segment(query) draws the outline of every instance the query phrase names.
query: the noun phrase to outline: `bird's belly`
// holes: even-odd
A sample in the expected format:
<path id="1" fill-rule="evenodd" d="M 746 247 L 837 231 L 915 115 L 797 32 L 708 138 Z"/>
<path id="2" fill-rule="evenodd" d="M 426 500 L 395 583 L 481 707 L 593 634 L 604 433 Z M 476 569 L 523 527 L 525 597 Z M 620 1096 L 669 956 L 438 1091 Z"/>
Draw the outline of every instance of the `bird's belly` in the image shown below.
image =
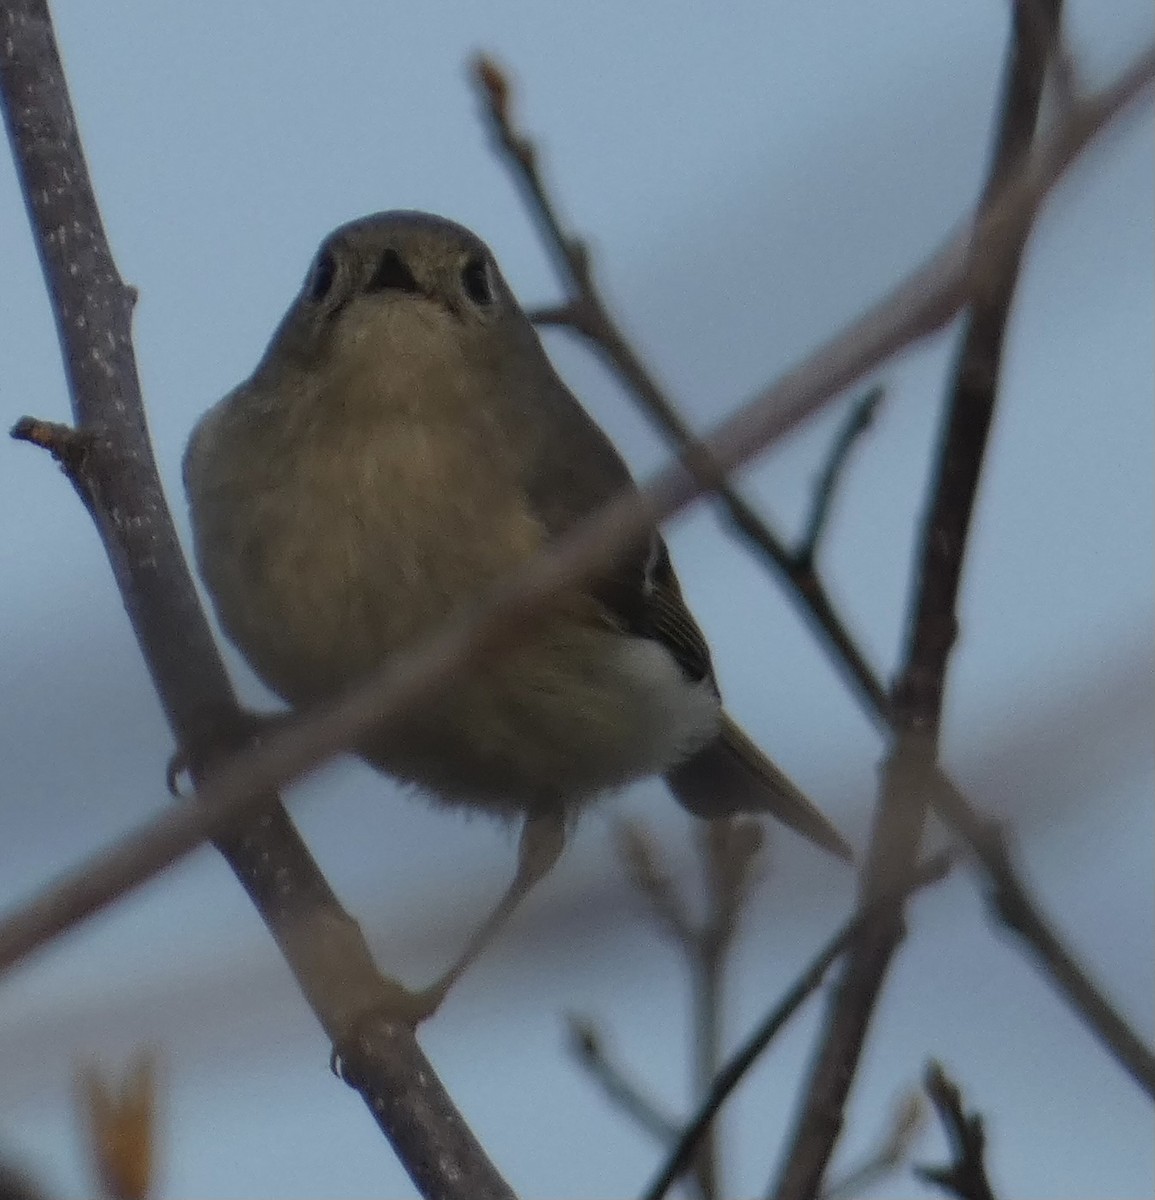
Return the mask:
<path id="1" fill-rule="evenodd" d="M 554 620 L 537 629 L 527 642 L 498 649 L 459 673 L 429 701 L 413 707 L 402 719 L 375 733 L 360 746 L 365 757 L 394 776 L 420 785 L 443 800 L 509 813 L 576 807 L 600 793 L 667 769 L 716 736 L 721 708 L 709 685 L 688 682 L 670 655 L 655 643 Z"/>
<path id="2" fill-rule="evenodd" d="M 521 508 L 504 504 L 509 488 L 484 493 L 463 476 L 452 488 L 384 486 L 378 471 L 368 492 L 358 490 L 359 475 L 353 463 L 343 488 L 293 488 L 311 499 L 307 506 L 288 507 L 275 494 L 221 506 L 212 542 L 232 548 L 201 560 L 226 631 L 267 684 L 293 705 L 304 705 L 342 693 L 381 666 L 392 654 L 433 632 L 450 614 L 480 600 L 486 587 L 534 555 L 546 541 L 541 527 Z M 623 635 L 599 624 L 584 602 L 533 625 L 522 643 L 494 650 L 456 674 L 438 694 L 359 743 L 358 749 L 370 762 L 451 802 L 510 813 L 564 807 L 671 766 L 717 734 L 720 706 L 708 683 L 692 684 L 659 643 Z M 403 509 L 388 505 L 390 495 L 416 493 L 423 501 Z"/>

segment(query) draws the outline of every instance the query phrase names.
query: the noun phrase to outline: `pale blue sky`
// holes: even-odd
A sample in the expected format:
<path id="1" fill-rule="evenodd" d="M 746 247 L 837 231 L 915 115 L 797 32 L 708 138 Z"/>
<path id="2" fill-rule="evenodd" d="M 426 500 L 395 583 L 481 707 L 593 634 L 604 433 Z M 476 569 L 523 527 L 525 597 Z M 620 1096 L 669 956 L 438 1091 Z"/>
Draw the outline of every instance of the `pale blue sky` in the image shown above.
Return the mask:
<path id="1" fill-rule="evenodd" d="M 913 266 L 966 211 L 980 183 L 1007 22 L 1004 0 L 669 3 L 316 4 L 62 0 L 53 7 L 91 168 L 121 273 L 140 289 L 136 344 L 158 457 L 183 528 L 178 458 L 195 417 L 251 370 L 324 233 L 347 218 L 389 207 L 425 207 L 471 225 L 490 242 L 526 304 L 555 299 L 557 285 L 507 176 L 488 149 L 463 64 L 484 48 L 507 62 L 566 215 L 590 237 L 609 296 L 679 403 L 703 427 L 775 376 Z M 1155 1035 L 1155 880 L 1152 867 L 1152 366 L 1153 162 L 1149 106 L 1097 145 L 1051 200 L 1032 242 L 1012 324 L 1004 394 L 976 521 L 947 710 L 946 761 L 977 799 L 1013 822 L 1031 878 L 1079 951 L 1148 1041 Z M 248 903 L 211 851 L 203 851 L 0 984 L 0 1139 L 62 1196 L 86 1193 L 68 1084 L 82 1055 L 116 1067 L 146 1041 L 166 1060 L 165 1196 L 405 1195 L 406 1180 L 355 1097 L 327 1074 L 327 1048 Z M 690 827 L 655 783 L 593 814 L 511 933 L 468 978 L 421 1040 L 493 1157 L 524 1197 L 634 1194 L 656 1165 L 655 1148 L 604 1102 L 564 1053 L 561 1017 L 571 1009 L 601 1016 L 623 1056 L 677 1110 L 686 1090 L 683 975 L 615 881 L 607 818 L 625 810 L 654 822 L 677 855 Z M 42 454 L 0 442 L 0 760 L 4 765 L 0 906 L 5 907 L 163 805 L 162 767 L 171 747 L 95 536 L 70 489 Z M 988 1117 L 993 1178 L 1007 1196 L 1148 1196 L 1155 1171 L 1150 1107 L 987 920 L 966 874 L 918 902 L 855 1092 L 843 1163 L 872 1141 L 890 1099 L 940 1056 Z M 685 589 L 710 638 L 731 708 L 857 842 L 864 840 L 881 744 L 784 598 L 702 508 L 670 530 Z M 341 895 L 371 931 L 383 964 L 420 983 L 451 955 L 470 916 L 501 890 L 513 851 L 502 829 L 424 808 L 366 771 L 342 765 L 301 789 L 292 809 Z M 835 592 L 880 671 L 892 667 L 950 339 L 941 337 L 883 369 L 889 399 L 850 468 L 823 557 Z M 728 1042 L 743 1034 L 852 903 L 853 879 L 783 832 L 734 975 Z M 68 408 L 54 333 L 13 173 L 0 155 L 0 426 L 27 412 L 63 420 Z M 729 1109 L 725 1140 L 732 1194 L 763 1189 L 784 1134 L 820 1007 L 811 1006 Z M 583 349 L 550 334 L 556 363 L 642 475 L 663 461 L 663 446 Z M 751 496 L 787 528 L 796 528 L 836 415 L 828 414 L 767 456 L 744 480 Z M 1153 31 L 1147 2 L 1070 3 L 1071 38 L 1091 81 L 1106 79 Z M 255 704 L 266 700 L 233 655 L 239 686 Z M 937 1133 L 922 1144 L 923 1161 L 942 1156 Z M 909 1179 L 886 1194 L 929 1195 Z"/>

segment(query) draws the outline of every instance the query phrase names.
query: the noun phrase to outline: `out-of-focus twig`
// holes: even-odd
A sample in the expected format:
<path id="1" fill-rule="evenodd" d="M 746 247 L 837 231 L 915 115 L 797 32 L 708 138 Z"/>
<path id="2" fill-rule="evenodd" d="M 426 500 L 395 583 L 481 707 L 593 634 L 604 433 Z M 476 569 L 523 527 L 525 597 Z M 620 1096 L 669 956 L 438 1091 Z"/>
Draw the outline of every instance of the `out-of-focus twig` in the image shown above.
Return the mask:
<path id="1" fill-rule="evenodd" d="M 602 355 L 639 400 L 644 410 L 682 455 L 687 467 L 709 484 L 720 499 L 732 525 L 778 574 L 789 580 L 804 599 L 804 612 L 833 654 L 834 663 L 845 670 L 856 691 L 875 709 L 885 710 L 889 703 L 886 690 L 835 608 L 815 567 L 813 543 L 806 554 L 797 553 L 726 480 L 717 462 L 709 455 L 607 308 L 596 283 L 585 242 L 567 230 L 538 166 L 538 152 L 532 140 L 515 123 L 512 111 L 512 85 L 506 72 L 491 57 L 481 56 L 474 60 L 473 71 L 494 141 L 510 168 L 569 294 L 563 304 L 530 314 L 538 324 L 565 325 L 586 338 Z M 825 487 L 831 493 L 846 456 L 835 454 Z"/>
<path id="2" fill-rule="evenodd" d="M 924 1084 L 927 1093 L 935 1107 L 951 1147 L 952 1162 L 946 1167 L 916 1167 L 915 1172 L 921 1178 L 938 1186 L 960 1200 L 997 1200 L 985 1173 L 985 1135 L 982 1118 L 976 1113 L 966 1114 L 960 1090 L 936 1061 L 927 1066 Z"/>
<path id="3" fill-rule="evenodd" d="M 255 810 L 269 807 L 266 791 L 300 777 L 356 741 L 365 730 L 433 694 L 474 657 L 524 632 L 527 622 L 580 581 L 602 571 L 620 550 L 699 494 L 703 488 L 679 466 L 659 473 L 641 493 L 614 500 L 529 564 L 493 588 L 472 613 L 459 613 L 421 644 L 398 655 L 344 697 L 293 720 L 214 769 L 197 784 L 198 803 L 172 809 L 117 841 L 0 920 L 0 974 L 37 948 L 114 901 Z M 893 353 L 945 327 L 981 285 L 989 258 L 998 255 L 1010 228 L 1037 212 L 1048 192 L 1095 137 L 1148 90 L 1155 68 L 1155 50 L 1147 49 L 1109 86 L 1085 98 L 1067 121 L 1002 192 L 998 201 L 980 212 L 896 287 L 717 427 L 703 445 L 722 468 L 733 469 L 791 429 Z"/>
<path id="4" fill-rule="evenodd" d="M 625 1112 L 642 1129 L 651 1135 L 663 1149 L 668 1148 L 678 1135 L 680 1125 L 672 1116 L 663 1112 L 656 1101 L 645 1093 L 635 1081 L 629 1078 L 607 1052 L 602 1035 L 588 1018 L 571 1015 L 568 1019 L 570 1048 L 576 1060 L 600 1086 L 610 1101 Z"/>
<path id="5" fill-rule="evenodd" d="M 48 1194 L 24 1171 L 4 1160 L 0 1160 L 0 1200 L 49 1200 Z"/>
<path id="6" fill-rule="evenodd" d="M 845 1173 L 821 1194 L 820 1200 L 852 1200 L 866 1189 L 903 1169 L 910 1156 L 914 1144 L 924 1126 L 925 1120 L 924 1104 L 919 1093 L 914 1090 L 901 1097 L 894 1109 L 878 1146 L 865 1160 Z"/>
<path id="7" fill-rule="evenodd" d="M 877 385 L 854 403 L 832 446 L 826 463 L 815 488 L 811 511 L 804 534 L 793 557 L 802 570 L 812 570 L 820 541 L 826 527 L 834 496 L 852 449 L 871 424 L 878 406 L 884 395 L 884 389 Z"/>
<path id="8" fill-rule="evenodd" d="M 690 913 L 690 907 L 660 862 L 659 851 L 647 831 L 635 825 L 622 823 L 618 841 L 630 880 L 646 902 L 648 910 L 685 956 L 691 979 L 692 1037 L 691 1041 L 695 1102 L 701 1102 L 711 1091 L 721 1060 L 723 993 L 727 962 L 763 844 L 764 832 L 755 820 L 736 818 L 707 823 L 699 832 L 699 855 L 704 867 L 705 913 L 698 921 Z M 724 1193 L 715 1127 L 705 1127 L 692 1155 L 694 1179 L 700 1200 L 714 1200 Z"/>
<path id="9" fill-rule="evenodd" d="M 644 1200 L 661 1200 L 689 1166 L 701 1138 L 728 1097 L 781 1030 L 822 982 L 831 966 L 849 947 L 871 916 L 871 909 L 866 909 L 858 913 L 840 929 L 818 953 L 793 985 L 719 1072 L 701 1106 L 685 1127 L 677 1144 L 644 1195 Z M 921 866 L 898 891 L 904 897 L 945 877 L 952 864 L 953 856 L 945 852 L 934 856 Z"/>
<path id="10" fill-rule="evenodd" d="M 103 1195 L 110 1200 L 144 1200 L 155 1191 L 157 1151 L 157 1100 L 155 1060 L 150 1053 L 140 1055 L 117 1087 L 95 1066 L 83 1070 L 78 1081 L 81 1113 L 88 1136 L 90 1156 Z"/>
<path id="11" fill-rule="evenodd" d="M 691 945 L 696 937 L 693 919 L 685 900 L 662 863 L 659 849 L 649 831 L 643 825 L 623 820 L 616 827 L 617 848 L 629 881 L 646 903 L 649 912 L 661 931 L 683 949 Z"/>

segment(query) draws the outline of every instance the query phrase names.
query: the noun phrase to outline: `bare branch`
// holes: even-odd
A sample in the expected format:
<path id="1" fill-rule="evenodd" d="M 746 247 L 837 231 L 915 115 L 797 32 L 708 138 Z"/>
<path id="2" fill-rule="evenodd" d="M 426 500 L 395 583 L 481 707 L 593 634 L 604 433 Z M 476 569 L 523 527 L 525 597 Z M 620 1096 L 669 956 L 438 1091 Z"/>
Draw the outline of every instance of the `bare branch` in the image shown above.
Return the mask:
<path id="1" fill-rule="evenodd" d="M 1074 56 L 1067 41 L 1059 7 L 1051 0 L 1011 0 L 1024 34 L 1034 44 L 1034 53 L 1041 56 L 1046 63 L 1057 104 L 1059 119 L 1064 119 L 1078 101 L 1080 90 L 1077 67 Z"/>
<path id="2" fill-rule="evenodd" d="M 702 487 L 677 466 L 660 473 L 642 492 L 612 502 L 534 561 L 493 589 L 472 614 L 460 614 L 414 649 L 400 654 L 348 695 L 291 722 L 219 767 L 197 789 L 201 803 L 167 811 L 11 914 L 0 925 L 0 974 L 51 938 L 118 898 L 249 812 L 270 803 L 262 791 L 299 777 L 353 742 L 366 729 L 417 702 L 443 684 L 471 658 L 505 639 L 516 638 L 530 618 L 577 582 L 602 570 L 618 550 L 698 495 Z M 724 470 L 745 462 L 891 354 L 944 327 L 964 305 L 983 278 L 988 257 L 1000 253 L 1008 223 L 1014 226 L 1036 212 L 1046 195 L 1091 140 L 1148 89 L 1155 67 L 1155 51 L 1148 49 L 1108 88 L 1088 97 L 994 205 L 978 215 L 890 293 L 718 427 L 704 445 Z"/>
<path id="3" fill-rule="evenodd" d="M 952 1161 L 949 1166 L 940 1168 L 916 1167 L 915 1172 L 923 1180 L 935 1184 L 960 1200 L 996 1200 L 986 1175 L 984 1158 L 985 1136 L 982 1119 L 978 1114 L 966 1114 L 960 1090 L 947 1076 L 940 1064 L 933 1062 L 926 1069 L 925 1088 L 939 1115 L 952 1149 Z"/>
<path id="4" fill-rule="evenodd" d="M 687 467 L 715 490 L 732 525 L 775 572 L 792 584 L 802 599 L 807 617 L 853 685 L 871 707 L 884 711 L 889 706 L 886 691 L 838 614 L 811 563 L 800 560 L 783 539 L 726 480 L 718 463 L 709 455 L 605 305 L 593 276 L 584 242 L 566 229 L 539 170 L 537 150 L 527 135 L 515 125 L 512 114 L 512 86 L 506 73 L 493 59 L 483 56 L 475 60 L 474 69 L 495 144 L 509 165 L 544 242 L 569 293 L 565 303 L 530 314 L 537 323 L 572 328 L 593 345 L 639 401 L 643 410 L 680 453 Z"/>
<path id="5" fill-rule="evenodd" d="M 683 898 L 674 885 L 670 875 L 661 861 L 660 852 L 650 832 L 643 826 L 631 822 L 623 821 L 618 823 L 616 831 L 617 848 L 626 870 L 627 878 L 646 903 L 648 910 L 661 930 L 685 951 L 690 951 L 696 939 L 694 923 Z"/>
<path id="6" fill-rule="evenodd" d="M 49 448 L 68 472 L 96 523 L 140 647 L 177 743 L 186 750 L 198 783 L 213 756 L 243 740 L 237 707 L 176 537 L 149 443 L 129 326 L 136 292 L 122 283 L 110 254 L 81 146 L 45 0 L 6 0 L 0 7 L 0 99 L 53 310 L 78 429 L 22 421 L 14 432 Z M 360 932 L 337 901 L 284 811 L 264 783 L 255 785 L 248 807 L 264 809 L 241 829 L 234 823 L 217 844 L 283 950 L 303 991 L 334 1044 L 342 1043 L 355 1020 L 362 1034 L 351 1047 L 359 1090 L 418 1188 L 427 1196 L 508 1200 L 512 1195 L 455 1109 L 409 1028 L 364 1015 L 392 986 L 379 976 Z M 190 813 L 206 819 L 210 812 L 191 805 L 160 818 L 162 861 L 196 842 L 171 838 Z M 140 865 L 134 853 L 114 852 L 80 891 L 81 908 L 91 908 L 92 882 L 110 883 L 110 864 Z M 60 929 L 61 895 L 30 909 Z M 112 882 L 107 898 L 122 890 L 122 882 Z M 208 819 L 197 837 L 210 832 Z"/>
<path id="7" fill-rule="evenodd" d="M 858 913 L 840 929 L 820 951 L 796 982 L 720 1071 L 700 1108 L 685 1128 L 677 1145 L 653 1182 L 644 1194 L 644 1200 L 662 1200 L 670 1188 L 688 1169 L 701 1138 L 726 1100 L 777 1035 L 812 993 L 819 987 L 832 964 L 844 953 L 873 916 L 873 908 L 868 908 Z M 944 879 L 954 861 L 949 853 L 941 853 L 925 862 L 896 893 L 903 898 L 924 887 Z M 876 904 L 892 901 L 895 897 L 883 897 Z"/>

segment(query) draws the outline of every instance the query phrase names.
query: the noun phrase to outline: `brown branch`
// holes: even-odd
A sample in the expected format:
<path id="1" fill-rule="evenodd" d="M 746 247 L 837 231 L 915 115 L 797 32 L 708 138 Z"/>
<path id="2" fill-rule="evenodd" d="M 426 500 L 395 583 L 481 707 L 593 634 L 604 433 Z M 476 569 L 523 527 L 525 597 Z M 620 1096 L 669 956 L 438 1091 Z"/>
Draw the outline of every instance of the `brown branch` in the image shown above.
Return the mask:
<path id="1" fill-rule="evenodd" d="M 0 974 L 47 941 L 122 896 L 246 814 L 270 803 L 261 792 L 296 779 L 356 741 L 363 731 L 429 696 L 467 662 L 504 639 L 516 638 L 533 616 L 580 581 L 598 573 L 624 547 L 699 494 L 702 488 L 680 467 L 670 467 L 638 494 L 618 498 L 480 600 L 474 613 L 458 615 L 418 646 L 400 654 L 342 699 L 293 720 L 217 768 L 198 788 L 199 804 L 169 810 L 75 870 L 0 921 Z M 989 256 L 999 254 L 1007 226 L 1028 218 L 1091 140 L 1147 90 L 1155 73 L 1155 50 L 1148 49 L 1111 85 L 1088 98 L 990 209 L 981 213 L 890 292 L 774 384 L 736 411 L 703 445 L 725 470 L 744 463 L 890 355 L 943 328 L 970 298 Z"/>
<path id="2" fill-rule="evenodd" d="M 882 787 L 861 887 L 866 900 L 888 893 L 916 861 L 937 766 L 938 739 L 947 670 L 957 631 L 956 606 L 971 518 L 997 395 L 1004 333 L 1030 223 L 1021 218 L 1004 225 L 1002 253 L 988 262 L 984 284 L 970 306 L 953 376 L 918 561 L 919 579 L 910 608 L 908 644 L 894 690 L 896 739 L 884 767 Z M 831 1001 L 795 1128 L 773 1196 L 780 1200 L 811 1200 L 818 1192 L 844 1121 L 844 1107 L 888 969 L 904 933 L 902 900 L 878 906 L 855 942 Z M 989 204 L 1029 157 L 1045 81 L 1046 54 L 1016 6 L 997 137 L 982 201 Z M 1057 22 L 1060 0 L 1051 0 Z"/>
<path id="3" fill-rule="evenodd" d="M 644 1194 L 644 1200 L 662 1200 L 670 1188 L 686 1171 L 706 1130 L 710 1127 L 722 1105 L 775 1038 L 806 1000 L 821 984 L 831 966 L 847 949 L 872 917 L 873 907 L 858 913 L 839 930 L 819 952 L 795 983 L 717 1075 L 710 1090 L 658 1174 Z M 952 855 L 942 852 L 924 863 L 897 892 L 903 898 L 924 887 L 944 879 L 952 864 Z"/>
<path id="4" fill-rule="evenodd" d="M 606 307 L 592 273 L 588 252 L 583 241 L 567 230 L 539 170 L 536 146 L 515 124 L 512 115 L 512 86 L 505 71 L 492 59 L 481 55 L 474 61 L 474 74 L 495 143 L 507 162 L 569 294 L 563 304 L 530 314 L 537 323 L 566 326 L 583 335 L 598 351 L 640 402 L 643 410 L 679 452 L 687 468 L 711 485 L 732 525 L 779 575 L 790 583 L 803 601 L 803 612 L 855 690 L 870 708 L 885 712 L 889 705 L 888 694 L 834 607 L 813 563 L 813 554 L 805 558 L 792 551 L 784 538 L 726 481 L 718 463 L 709 455 Z"/>
<path id="5" fill-rule="evenodd" d="M 178 745 L 186 748 L 198 780 L 212 756 L 239 739 L 238 710 L 176 537 L 148 439 L 129 326 L 136 293 L 122 283 L 109 251 L 83 153 L 45 0 L 6 0 L 0 7 L 0 99 L 57 326 L 77 428 L 22 421 L 14 432 L 51 450 L 65 468 L 93 515 L 142 653 Z M 323 1027 L 336 1045 L 389 985 L 378 974 L 359 930 L 338 903 L 275 796 L 264 795 L 261 815 L 220 837 L 217 844 L 275 937 Z M 368 1018 L 355 1046 L 342 1048 L 353 1056 L 358 1088 L 419 1190 L 426 1196 L 505 1199 L 512 1196 L 457 1112 L 408 1028 Z"/>
<path id="6" fill-rule="evenodd" d="M 927 1067 L 924 1086 L 937 1111 L 951 1146 L 952 1160 L 948 1167 L 915 1167 L 915 1173 L 922 1179 L 936 1185 L 960 1200 L 995 1200 L 995 1196 L 987 1178 L 984 1159 L 985 1137 L 982 1118 L 977 1114 L 968 1115 L 965 1111 L 960 1090 L 946 1075 L 940 1064 L 933 1062 Z"/>

